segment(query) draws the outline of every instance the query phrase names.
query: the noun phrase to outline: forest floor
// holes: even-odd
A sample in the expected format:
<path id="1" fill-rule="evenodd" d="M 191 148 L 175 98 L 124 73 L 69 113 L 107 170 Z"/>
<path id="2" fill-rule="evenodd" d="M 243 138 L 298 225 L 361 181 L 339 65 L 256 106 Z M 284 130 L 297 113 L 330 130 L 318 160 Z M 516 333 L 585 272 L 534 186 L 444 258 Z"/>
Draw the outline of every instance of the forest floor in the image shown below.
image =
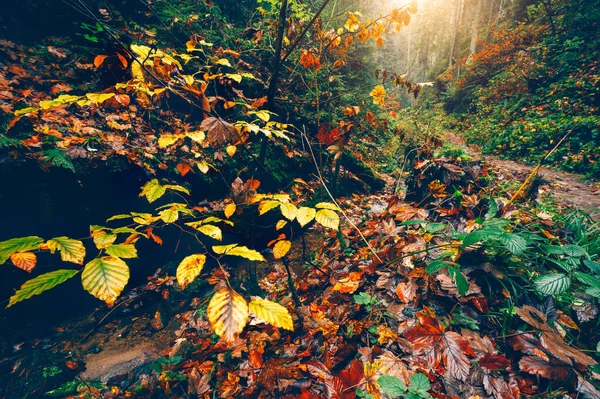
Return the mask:
<path id="1" fill-rule="evenodd" d="M 549 167 L 542 167 L 538 173 L 543 180 L 539 190 L 539 194 L 549 194 L 560 207 L 573 207 L 589 213 L 594 220 L 600 221 L 600 183 L 588 180 L 584 176 L 559 170 Z M 524 181 L 535 167 L 518 161 L 501 159 L 491 155 L 483 154 L 478 147 L 467 144 L 464 138 L 448 130 L 446 137 L 451 144 L 461 148 L 475 161 L 483 161 L 498 173 L 498 180 L 519 181 Z"/>

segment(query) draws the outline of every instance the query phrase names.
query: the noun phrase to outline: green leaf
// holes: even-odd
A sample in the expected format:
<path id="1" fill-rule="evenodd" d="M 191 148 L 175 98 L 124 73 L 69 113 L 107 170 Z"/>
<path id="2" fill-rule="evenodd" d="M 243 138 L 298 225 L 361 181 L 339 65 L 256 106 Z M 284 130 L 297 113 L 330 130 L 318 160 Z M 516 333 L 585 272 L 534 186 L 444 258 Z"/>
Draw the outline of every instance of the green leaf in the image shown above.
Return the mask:
<path id="1" fill-rule="evenodd" d="M 430 383 L 428 379 L 424 374 L 420 373 L 415 373 L 411 378 L 409 384 L 409 392 L 422 396 L 423 394 L 427 394 L 427 392 L 430 388 Z"/>
<path id="2" fill-rule="evenodd" d="M 152 179 L 143 186 L 141 192 L 139 196 L 145 196 L 150 203 L 151 203 L 162 197 L 166 191 L 166 186 L 161 186 L 157 179 Z"/>
<path id="3" fill-rule="evenodd" d="M 522 237 L 516 234 L 510 233 L 505 233 L 497 237 L 500 242 L 505 246 L 507 250 L 514 254 L 515 256 L 519 256 L 523 254 L 527 247 L 527 241 Z"/>
<path id="4" fill-rule="evenodd" d="M 584 259 L 583 261 L 584 265 L 588 267 L 591 271 L 597 275 L 600 275 L 600 263 L 598 263 L 594 261 L 588 259 Z"/>
<path id="5" fill-rule="evenodd" d="M 75 263 L 76 264 L 82 265 L 86 254 L 86 250 L 83 244 L 80 240 L 71 239 L 65 236 L 60 237 L 56 237 L 49 240 L 44 244 L 49 248 L 51 253 L 54 253 L 56 249 L 60 250 L 61 256 L 62 261 Z"/>
<path id="6" fill-rule="evenodd" d="M 461 267 L 457 263 L 446 261 L 437 260 L 430 263 L 426 268 L 426 272 L 429 274 L 433 274 L 441 270 L 442 270 L 448 266 L 452 266 Z"/>
<path id="7" fill-rule="evenodd" d="M 378 383 L 381 389 L 388 395 L 393 398 L 402 396 L 406 392 L 407 388 L 403 381 L 399 378 L 394 376 L 387 375 L 383 375 L 378 379 Z"/>
<path id="8" fill-rule="evenodd" d="M 580 281 L 585 284 L 591 287 L 600 289 L 600 280 L 597 278 L 591 275 L 584 273 L 580 272 L 576 272 L 572 274 L 575 277 Z"/>
<path id="9" fill-rule="evenodd" d="M 534 281 L 534 285 L 537 292 L 548 295 L 557 295 L 566 291 L 570 287 L 571 281 L 570 277 L 568 275 L 561 273 L 554 273 L 538 277 Z"/>
<path id="10" fill-rule="evenodd" d="M 30 298 L 35 295 L 38 295 L 64 282 L 78 273 L 78 270 L 63 269 L 43 274 L 25 282 L 21 287 L 10 299 L 7 308 L 17 303 Z"/>
<path id="11" fill-rule="evenodd" d="M 367 305 L 372 303 L 374 298 L 370 295 L 364 292 L 362 292 L 356 295 L 353 295 L 353 298 L 356 304 Z"/>
<path id="12" fill-rule="evenodd" d="M 43 152 L 43 160 L 46 162 L 52 163 L 53 165 L 71 170 L 72 172 L 76 172 L 74 165 L 72 162 L 71 158 L 67 155 L 61 150 L 56 148 Z"/>
<path id="13" fill-rule="evenodd" d="M 464 248 L 466 247 L 488 239 L 497 237 L 505 233 L 501 229 L 493 228 L 485 229 L 481 229 L 468 234 L 463 238 L 462 243 L 462 247 Z"/>
<path id="14" fill-rule="evenodd" d="M 99 299 L 104 301 L 111 307 L 129 280 L 130 273 L 127 265 L 121 258 L 110 256 L 105 257 L 97 258 L 86 264 L 82 274 L 82 282 L 83 288 Z"/>
<path id="15" fill-rule="evenodd" d="M 583 256 L 588 257 L 587 251 L 583 248 L 577 245 L 567 245 L 562 247 L 562 250 L 565 255 L 572 257 L 579 258 Z"/>
<path id="16" fill-rule="evenodd" d="M 44 240 L 40 237 L 34 236 L 27 236 L 29 237 L 16 238 L 10 239 L 6 241 L 0 242 L 0 264 L 4 263 L 9 259 L 11 255 L 17 252 L 22 252 L 34 250 L 38 249 Z"/>
<path id="17" fill-rule="evenodd" d="M 98 249 L 102 249 L 112 245 L 117 238 L 117 234 L 112 234 L 101 233 L 93 235 L 93 240 L 95 244 Z"/>
<path id="18" fill-rule="evenodd" d="M 239 246 L 236 244 L 229 244 L 231 245 L 213 246 L 212 248 L 215 253 L 242 257 L 254 261 L 266 261 L 262 255 L 258 251 L 252 250 L 244 246 Z"/>
<path id="19" fill-rule="evenodd" d="M 468 292 L 469 288 L 469 284 L 465 276 L 457 269 L 453 267 L 448 267 L 448 272 L 455 284 L 459 295 L 464 296 Z"/>
<path id="20" fill-rule="evenodd" d="M 429 223 L 425 225 L 425 230 L 429 233 L 433 234 L 437 233 L 446 229 L 447 225 L 444 223 Z"/>
<path id="21" fill-rule="evenodd" d="M 121 258 L 138 258 L 136 247 L 132 244 L 118 244 L 116 245 L 110 245 L 105 249 L 108 254 L 114 256 Z"/>

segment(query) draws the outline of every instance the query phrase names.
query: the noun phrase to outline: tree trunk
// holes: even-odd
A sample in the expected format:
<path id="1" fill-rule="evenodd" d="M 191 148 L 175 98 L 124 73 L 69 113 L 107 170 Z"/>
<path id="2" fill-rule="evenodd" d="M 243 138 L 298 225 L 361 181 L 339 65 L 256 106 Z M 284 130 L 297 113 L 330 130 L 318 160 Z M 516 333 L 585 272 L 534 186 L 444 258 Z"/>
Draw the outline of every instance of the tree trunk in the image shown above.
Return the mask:
<path id="1" fill-rule="evenodd" d="M 460 10 L 461 0 L 455 0 L 455 8 L 453 12 L 453 32 L 451 41 L 450 46 L 449 58 L 448 67 L 452 66 L 454 62 L 454 55 L 457 37 L 460 15 Z"/>
<path id="2" fill-rule="evenodd" d="M 471 55 L 476 53 L 477 48 L 478 32 L 479 28 L 481 11 L 483 3 L 483 0 L 478 0 L 478 2 L 475 16 L 472 23 L 472 32 L 469 50 Z"/>

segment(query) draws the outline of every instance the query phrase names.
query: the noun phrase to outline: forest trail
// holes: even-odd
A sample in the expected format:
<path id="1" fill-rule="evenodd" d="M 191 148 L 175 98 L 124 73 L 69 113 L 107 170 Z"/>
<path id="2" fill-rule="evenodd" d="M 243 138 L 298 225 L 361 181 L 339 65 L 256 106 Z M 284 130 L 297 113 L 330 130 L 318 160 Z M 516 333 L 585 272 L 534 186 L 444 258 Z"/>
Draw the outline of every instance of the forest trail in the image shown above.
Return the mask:
<path id="1" fill-rule="evenodd" d="M 590 214 L 595 221 L 600 221 L 600 183 L 585 179 L 583 175 L 561 171 L 547 167 L 541 167 L 539 173 L 544 180 L 539 189 L 540 194 L 549 194 L 561 206 L 574 208 L 583 210 Z M 445 133 L 449 142 L 464 149 L 474 160 L 482 160 L 492 167 L 497 174 L 499 180 L 517 180 L 524 181 L 535 167 L 511 160 L 505 160 L 489 155 L 482 154 L 479 149 L 466 143 L 465 139 L 449 131 Z"/>

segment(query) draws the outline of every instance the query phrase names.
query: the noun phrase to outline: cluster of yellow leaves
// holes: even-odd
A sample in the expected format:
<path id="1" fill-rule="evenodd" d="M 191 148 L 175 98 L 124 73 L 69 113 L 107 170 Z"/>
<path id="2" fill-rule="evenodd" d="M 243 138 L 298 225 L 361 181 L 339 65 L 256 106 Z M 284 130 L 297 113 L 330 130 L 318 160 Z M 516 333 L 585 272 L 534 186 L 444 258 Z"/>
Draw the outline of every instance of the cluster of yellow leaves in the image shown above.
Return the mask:
<path id="1" fill-rule="evenodd" d="M 377 85 L 370 93 L 370 96 L 373 97 L 373 103 L 376 104 L 383 106 L 385 105 L 385 100 L 386 92 L 385 88 L 381 85 Z"/>

